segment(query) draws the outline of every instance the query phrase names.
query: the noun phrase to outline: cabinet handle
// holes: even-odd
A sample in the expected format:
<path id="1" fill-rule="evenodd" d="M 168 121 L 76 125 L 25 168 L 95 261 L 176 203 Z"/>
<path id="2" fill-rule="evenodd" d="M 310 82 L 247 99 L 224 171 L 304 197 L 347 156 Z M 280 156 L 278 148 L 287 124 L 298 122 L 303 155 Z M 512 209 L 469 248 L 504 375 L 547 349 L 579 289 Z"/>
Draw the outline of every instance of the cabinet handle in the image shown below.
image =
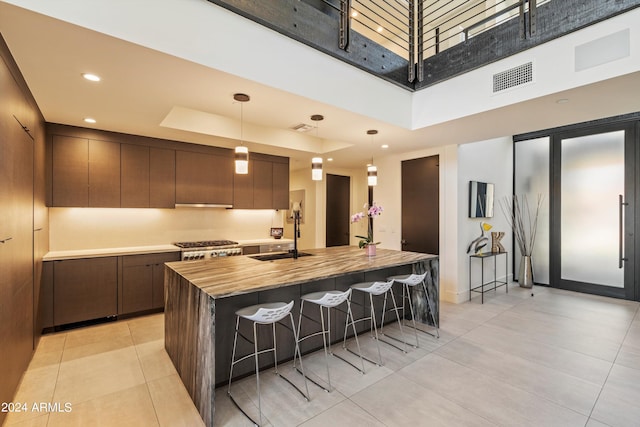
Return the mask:
<path id="1" fill-rule="evenodd" d="M 35 228 L 34 232 L 41 231 L 44 229 L 41 227 L 36 229 Z"/>
<path id="2" fill-rule="evenodd" d="M 0 240 L 0 243 L 4 244 L 5 243 L 13 239 L 11 238 L 13 237 L 10 237 Z"/>

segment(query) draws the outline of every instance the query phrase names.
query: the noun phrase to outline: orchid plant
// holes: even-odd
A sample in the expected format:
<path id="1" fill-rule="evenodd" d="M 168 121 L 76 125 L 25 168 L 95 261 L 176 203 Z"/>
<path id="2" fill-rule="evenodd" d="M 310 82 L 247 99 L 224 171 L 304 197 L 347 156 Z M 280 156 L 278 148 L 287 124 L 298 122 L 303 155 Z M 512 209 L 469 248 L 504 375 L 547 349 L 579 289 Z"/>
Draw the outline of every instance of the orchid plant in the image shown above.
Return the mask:
<path id="1" fill-rule="evenodd" d="M 368 227 L 367 236 L 356 235 L 356 237 L 361 239 L 358 244 L 359 248 L 363 248 L 369 245 L 376 245 L 381 242 L 373 242 L 373 218 L 382 214 L 383 210 L 383 207 L 378 205 L 374 202 L 370 207 L 367 203 L 363 207 L 364 211 L 355 213 L 351 217 L 351 223 L 355 223 L 367 217 Z"/>

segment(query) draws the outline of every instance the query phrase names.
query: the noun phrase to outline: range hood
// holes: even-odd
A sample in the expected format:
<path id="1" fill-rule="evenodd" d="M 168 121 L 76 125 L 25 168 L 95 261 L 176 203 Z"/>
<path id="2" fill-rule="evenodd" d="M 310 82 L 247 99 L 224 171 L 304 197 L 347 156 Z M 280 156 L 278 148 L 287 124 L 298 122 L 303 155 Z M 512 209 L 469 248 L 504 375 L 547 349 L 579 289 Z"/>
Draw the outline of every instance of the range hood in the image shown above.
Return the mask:
<path id="1" fill-rule="evenodd" d="M 233 205 L 229 204 L 215 204 L 195 203 L 176 203 L 174 208 L 224 208 L 228 209 L 233 208 Z"/>

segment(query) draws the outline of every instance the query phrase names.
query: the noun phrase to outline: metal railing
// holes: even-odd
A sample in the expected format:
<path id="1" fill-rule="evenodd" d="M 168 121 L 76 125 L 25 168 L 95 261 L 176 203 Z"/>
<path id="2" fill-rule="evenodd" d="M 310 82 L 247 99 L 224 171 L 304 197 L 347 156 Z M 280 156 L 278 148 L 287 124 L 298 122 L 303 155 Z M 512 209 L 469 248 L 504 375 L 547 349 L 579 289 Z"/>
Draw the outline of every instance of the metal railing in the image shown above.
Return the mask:
<path id="1" fill-rule="evenodd" d="M 521 0 L 340 0 L 340 48 L 348 50 L 350 31 L 355 31 L 407 60 L 409 64 L 409 81 L 422 81 L 422 68 L 424 59 L 464 42 L 477 35 L 512 19 L 520 19 L 521 38 L 535 33 L 535 13 L 537 5 L 551 0 Z M 525 23 L 525 14 L 530 18 Z"/>

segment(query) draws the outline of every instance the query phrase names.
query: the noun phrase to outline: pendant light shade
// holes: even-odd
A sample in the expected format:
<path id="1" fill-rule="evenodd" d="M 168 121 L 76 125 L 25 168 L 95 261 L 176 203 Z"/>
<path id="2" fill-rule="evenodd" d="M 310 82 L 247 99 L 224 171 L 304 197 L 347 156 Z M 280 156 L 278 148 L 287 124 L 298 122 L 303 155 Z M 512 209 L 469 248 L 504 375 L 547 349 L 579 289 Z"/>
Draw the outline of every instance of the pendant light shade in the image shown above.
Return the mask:
<path id="1" fill-rule="evenodd" d="M 235 174 L 248 174 L 248 148 L 245 146 L 236 146 L 235 149 Z"/>
<path id="2" fill-rule="evenodd" d="M 249 95 L 244 94 L 240 93 L 236 93 L 234 96 L 234 100 L 240 102 L 241 104 L 240 131 L 240 146 L 235 147 L 235 174 L 248 174 L 248 147 L 243 145 L 243 104 L 249 101 L 250 99 Z"/>
<path id="3" fill-rule="evenodd" d="M 368 186 L 376 186 L 377 184 L 377 167 L 373 165 L 369 165 L 367 168 L 367 178 Z"/>
<path id="4" fill-rule="evenodd" d="M 323 176 L 322 165 L 322 161 L 323 161 L 321 157 L 316 157 L 312 158 L 312 180 L 317 181 L 321 181 Z"/>
<path id="5" fill-rule="evenodd" d="M 368 186 L 372 187 L 377 185 L 377 167 L 373 163 L 373 152 L 372 152 L 371 163 L 367 167 L 367 180 Z M 374 136 L 379 132 L 374 129 L 367 131 L 367 135 L 371 136 L 372 151 L 373 150 L 373 140 Z"/>
<path id="6" fill-rule="evenodd" d="M 311 165 L 312 173 L 312 181 L 321 181 L 323 178 L 323 173 L 322 166 L 323 159 L 317 156 L 312 158 L 312 167 Z M 323 120 L 325 117 L 319 114 L 315 114 L 310 117 L 312 121 L 316 122 L 316 137 L 318 137 L 319 129 L 318 131 L 319 126 L 319 122 Z"/>

